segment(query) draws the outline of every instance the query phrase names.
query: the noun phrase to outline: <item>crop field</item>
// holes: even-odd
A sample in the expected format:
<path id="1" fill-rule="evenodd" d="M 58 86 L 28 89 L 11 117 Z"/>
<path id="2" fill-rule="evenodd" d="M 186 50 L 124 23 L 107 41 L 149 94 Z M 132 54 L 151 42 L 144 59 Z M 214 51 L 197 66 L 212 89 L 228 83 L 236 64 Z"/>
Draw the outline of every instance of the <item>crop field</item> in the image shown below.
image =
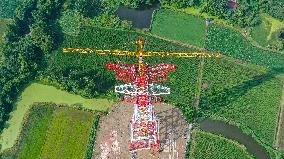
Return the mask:
<path id="1" fill-rule="evenodd" d="M 280 116 L 279 115 L 278 131 L 278 136 L 277 136 L 278 138 L 276 140 L 276 145 L 280 147 L 279 148 L 283 151 L 281 152 L 284 152 L 284 89 L 282 93 L 282 97 L 281 106 L 282 106 L 281 111 L 279 114 Z"/>
<path id="2" fill-rule="evenodd" d="M 13 151 L 6 156 L 13 158 L 25 159 L 30 158 L 83 158 L 87 149 L 87 144 L 92 127 L 93 122 L 95 118 L 93 113 L 88 112 L 66 107 L 59 107 L 54 104 L 48 103 L 38 103 L 33 105 L 26 117 L 27 118 L 24 125 L 21 133 L 19 142 L 13 147 Z"/>
<path id="3" fill-rule="evenodd" d="M 223 26 L 215 25 L 210 25 L 209 27 L 208 34 L 208 38 L 206 42 L 206 49 L 213 51 L 221 52 L 222 54 L 238 59 L 255 64 L 261 65 L 275 69 L 275 71 L 284 73 L 284 58 L 282 54 L 277 53 L 269 51 L 266 51 L 255 47 L 251 44 L 246 41 L 240 34 L 239 32 Z"/>
<path id="4" fill-rule="evenodd" d="M 272 79 L 267 81 L 266 81 L 245 92 L 244 95 L 236 99 L 230 103 L 227 109 L 223 109 L 219 111 L 216 115 L 226 120 L 238 123 L 242 127 L 247 127 L 253 130 L 254 133 L 261 138 L 261 140 L 269 144 L 269 145 L 273 145 L 275 132 L 277 124 L 277 120 L 281 97 L 281 92 L 282 84 L 281 80 L 277 79 Z M 256 100 L 250 100 L 254 98 Z"/>
<path id="5" fill-rule="evenodd" d="M 163 37 L 173 40 L 176 40 L 185 43 L 195 45 L 201 47 L 203 47 L 205 42 L 205 19 L 202 18 L 197 16 L 180 12 L 170 11 L 172 10 L 161 9 L 155 13 L 152 25 L 151 30 L 152 33 L 157 35 Z"/>
<path id="6" fill-rule="evenodd" d="M 33 107 L 28 115 L 28 119 L 25 124 L 21 133 L 20 138 L 17 157 L 20 159 L 35 158 L 39 158 L 41 153 L 42 148 L 44 144 L 45 140 L 46 133 L 48 129 L 50 122 L 51 121 L 53 117 L 52 116 L 54 109 L 54 105 L 50 104 L 40 104 Z"/>
<path id="7" fill-rule="evenodd" d="M 45 159 L 46 158 L 64 158 L 75 159 L 84 157 L 87 146 L 89 135 L 91 131 L 93 120 L 93 114 L 88 112 L 84 112 L 82 111 L 65 108 L 65 109 L 58 110 L 55 112 L 45 139 L 45 143 L 42 150 L 41 158 Z"/>
<path id="8" fill-rule="evenodd" d="M 277 76 L 269 71 L 261 67 L 255 68 L 247 66 L 247 67 L 236 65 L 234 63 L 226 61 L 221 62 L 216 60 L 206 60 L 206 62 L 204 70 L 203 83 L 207 83 L 208 87 L 202 90 L 201 99 L 201 109 L 206 115 L 210 114 L 216 118 L 235 123 L 243 128 L 247 127 L 253 130 L 253 132 L 269 145 L 273 144 L 278 113 L 281 97 L 282 81 L 274 76 Z"/>
<path id="9" fill-rule="evenodd" d="M 3 130 L 3 134 L 2 132 L 1 137 L 2 150 L 9 148 L 13 146 L 21 130 L 21 124 L 24 118 L 24 114 L 27 112 L 31 105 L 35 102 L 53 102 L 59 104 L 63 104 L 63 103 L 71 105 L 74 104 L 82 104 L 82 107 L 93 110 L 101 111 L 105 112 L 112 106 L 113 102 L 106 99 L 87 99 L 80 96 L 68 93 L 64 91 L 59 90 L 54 87 L 49 86 L 36 83 L 33 83 L 22 92 L 21 96 L 16 104 L 16 110 L 11 113 L 11 117 L 9 121 L 8 120 L 9 127 Z"/>
<path id="10" fill-rule="evenodd" d="M 214 134 L 208 133 L 201 131 L 194 131 L 193 134 L 194 134 L 192 143 L 191 147 L 191 151 L 190 158 L 193 159 L 225 159 L 229 158 L 240 159 L 252 159 L 253 157 L 247 152 L 245 146 L 241 145 L 236 142 Z"/>

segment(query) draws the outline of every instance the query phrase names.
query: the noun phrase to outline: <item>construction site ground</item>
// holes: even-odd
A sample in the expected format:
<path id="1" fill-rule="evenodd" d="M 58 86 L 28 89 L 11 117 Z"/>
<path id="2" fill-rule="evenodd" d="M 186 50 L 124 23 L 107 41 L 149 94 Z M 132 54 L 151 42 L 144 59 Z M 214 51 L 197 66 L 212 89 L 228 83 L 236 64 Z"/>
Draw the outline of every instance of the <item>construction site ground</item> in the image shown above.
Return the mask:
<path id="1" fill-rule="evenodd" d="M 140 150 L 135 153 L 130 154 L 128 144 L 130 139 L 130 135 L 129 122 L 131 118 L 133 111 L 133 104 L 130 104 L 121 102 L 113 107 L 112 108 L 107 115 L 101 118 L 98 128 L 96 138 L 94 145 L 93 155 L 92 159 L 128 159 L 132 158 L 141 159 L 181 159 L 185 158 L 187 139 L 189 136 L 189 125 L 183 116 L 180 110 L 173 106 L 166 104 L 159 104 L 154 107 L 156 113 L 160 121 L 160 136 L 161 152 L 154 152 L 150 150 Z"/>

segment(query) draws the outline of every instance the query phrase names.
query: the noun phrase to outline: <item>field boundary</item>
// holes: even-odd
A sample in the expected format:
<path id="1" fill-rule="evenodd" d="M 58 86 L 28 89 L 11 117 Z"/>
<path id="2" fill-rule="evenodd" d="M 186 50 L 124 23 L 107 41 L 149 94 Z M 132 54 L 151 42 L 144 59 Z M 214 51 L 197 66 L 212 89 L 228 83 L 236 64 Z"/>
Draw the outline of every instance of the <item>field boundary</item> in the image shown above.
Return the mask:
<path id="1" fill-rule="evenodd" d="M 275 141 L 275 146 L 278 148 L 280 148 L 284 151 L 284 148 L 282 144 L 282 147 L 281 147 L 280 142 L 281 138 L 280 134 L 281 134 L 281 130 L 283 131 L 284 129 L 282 126 L 284 125 L 284 77 L 282 77 L 283 81 L 282 82 L 283 85 L 282 90 L 282 95 L 279 108 L 279 112 L 277 124 L 276 128 Z M 284 144 L 284 141 L 282 141 L 283 142 Z M 282 132 L 283 134 L 284 132 Z"/>
<path id="2" fill-rule="evenodd" d="M 180 12 L 195 16 L 202 18 L 208 19 L 209 18 L 213 18 L 214 22 L 217 18 L 217 21 L 213 23 L 216 24 L 229 28 L 230 28 L 239 32 L 244 38 L 246 40 L 251 44 L 256 47 L 260 49 L 262 49 L 266 51 L 270 51 L 275 52 L 282 54 L 284 54 L 284 51 L 280 51 L 264 47 L 259 44 L 257 44 L 259 43 L 250 37 L 251 36 L 246 35 L 246 33 L 239 28 L 238 28 L 227 23 L 226 24 L 226 20 L 218 18 L 218 17 L 211 16 L 209 17 L 205 16 L 201 13 L 198 14 L 194 13 L 191 12 L 185 9 L 174 9 L 170 7 L 166 7 L 165 9 L 168 9 L 173 11 Z"/>
<path id="3" fill-rule="evenodd" d="M 280 51 L 272 49 L 267 48 L 260 45 L 254 40 L 250 37 L 247 35 L 246 35 L 247 33 L 239 29 L 232 26 L 227 25 L 219 22 L 214 22 L 213 25 L 221 26 L 224 27 L 237 31 L 244 39 L 245 40 L 254 47 L 267 51 L 278 53 L 284 55 L 284 52 L 282 51 Z"/>
<path id="4" fill-rule="evenodd" d="M 55 87 L 50 85 L 46 85 L 37 83 L 33 83 L 33 84 L 27 87 L 21 94 L 15 106 L 16 109 L 11 112 L 12 113 L 10 118 L 7 122 L 7 123 L 11 123 L 15 124 L 4 129 L 2 133 L 0 135 L 0 143 L 2 143 L 2 147 L 0 151 L 1 152 L 14 146 L 16 141 L 17 140 L 19 135 L 22 130 L 22 123 L 24 119 L 24 116 L 27 111 L 29 111 L 30 107 L 34 103 L 40 103 L 45 102 L 50 103 L 48 102 L 54 103 L 58 105 L 66 105 L 69 107 L 77 107 L 78 109 L 89 110 L 87 109 L 92 109 L 98 112 L 105 113 L 109 110 L 100 109 L 101 105 L 102 106 L 100 102 L 104 102 L 107 101 L 106 105 L 103 106 L 107 106 L 111 107 L 114 103 L 114 102 L 109 100 L 100 98 L 87 99 L 85 100 L 87 101 L 80 101 L 83 103 L 82 105 L 77 102 L 72 102 L 71 99 L 77 97 L 84 100 L 86 99 L 82 97 L 78 95 L 72 94 L 66 91 L 58 89 Z M 65 97 L 61 96 L 60 101 L 58 101 L 51 96 L 48 97 L 52 97 L 52 99 L 50 98 L 46 100 L 38 99 L 39 95 L 34 93 L 35 92 L 34 88 L 36 88 L 36 90 L 41 89 L 40 91 L 35 93 L 46 93 L 45 99 L 49 96 L 47 95 L 48 90 L 54 90 L 58 91 L 58 95 L 61 95 L 66 93 L 68 95 Z M 32 89 L 33 93 L 32 96 L 30 93 L 27 97 L 27 95 L 31 90 L 27 93 L 27 89 Z M 27 103 L 23 102 L 23 99 L 28 99 L 33 101 Z M 13 133 L 17 132 L 17 134 L 12 135 L 12 131 Z M 20 123 L 18 120 L 21 118 L 21 119 Z M 93 105 L 97 107 L 92 107 Z M 16 122 L 17 124 L 13 123 Z M 80 99 L 76 100 L 77 101 Z M 87 102 L 85 103 L 82 102 Z"/>
<path id="5" fill-rule="evenodd" d="M 88 112 L 96 116 L 94 119 L 94 123 L 100 116 L 102 116 L 105 114 L 102 112 L 86 108 L 83 108 L 79 106 L 71 106 L 67 104 L 58 104 L 51 102 L 34 102 L 29 108 L 27 112 L 25 112 L 25 117 L 21 124 L 21 130 L 17 137 L 17 138 L 14 145 L 13 146 L 9 148 L 3 149 L 0 152 L 0 158 L 2 154 L 11 154 L 16 155 L 16 150 L 17 152 L 21 143 L 23 130 L 29 119 L 32 111 L 32 109 L 40 107 L 44 108 L 45 107 L 53 107 L 54 110 L 52 111 L 55 111 L 55 109 L 69 109 L 81 111 L 86 112 Z M 91 137 L 91 134 L 90 135 Z"/>

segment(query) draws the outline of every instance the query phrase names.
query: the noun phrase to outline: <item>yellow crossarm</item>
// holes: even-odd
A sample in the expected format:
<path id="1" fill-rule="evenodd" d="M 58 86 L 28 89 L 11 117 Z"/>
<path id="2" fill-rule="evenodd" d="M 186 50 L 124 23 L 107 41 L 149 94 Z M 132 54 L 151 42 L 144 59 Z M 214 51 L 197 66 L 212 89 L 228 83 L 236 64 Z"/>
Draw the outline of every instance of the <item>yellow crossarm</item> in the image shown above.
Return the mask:
<path id="1" fill-rule="evenodd" d="M 148 56 L 163 56 L 161 57 L 168 56 L 172 56 L 180 58 L 192 58 L 203 57 L 207 57 L 220 58 L 221 56 L 221 54 L 219 53 L 211 53 L 207 52 L 203 51 L 205 52 L 145 52 L 144 51 L 143 56 L 147 57 Z"/>
<path id="2" fill-rule="evenodd" d="M 160 57 L 168 56 L 172 56 L 180 58 L 190 58 L 207 57 L 220 58 L 221 56 L 222 55 L 218 53 L 214 53 L 203 51 L 198 51 L 200 52 L 194 51 L 196 52 L 143 52 L 143 57 L 156 56 L 162 56 Z M 130 56 L 134 56 L 139 57 L 140 54 L 137 52 L 121 50 L 99 50 L 91 48 L 64 48 L 63 51 L 64 53 L 68 53 L 73 52 L 81 53 L 85 54 L 94 53 L 102 55 L 107 54 L 119 56 L 125 56 L 129 55 Z"/>
<path id="3" fill-rule="evenodd" d="M 99 50 L 92 48 L 63 48 L 63 52 L 66 53 L 71 53 L 73 52 L 86 54 L 93 53 L 104 55 L 104 54 L 108 54 L 120 56 L 130 55 L 134 56 L 136 53 L 134 52 L 122 50 Z"/>

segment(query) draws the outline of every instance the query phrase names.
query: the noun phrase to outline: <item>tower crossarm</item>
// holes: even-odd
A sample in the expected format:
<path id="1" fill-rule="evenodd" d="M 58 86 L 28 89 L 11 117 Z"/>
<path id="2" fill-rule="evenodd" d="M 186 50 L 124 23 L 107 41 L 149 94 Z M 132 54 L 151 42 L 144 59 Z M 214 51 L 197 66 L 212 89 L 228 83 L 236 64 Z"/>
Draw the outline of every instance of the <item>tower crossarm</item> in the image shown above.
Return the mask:
<path id="1" fill-rule="evenodd" d="M 103 55 L 107 54 L 119 56 L 127 56 L 125 55 L 135 56 L 136 54 L 136 52 L 123 50 L 100 50 L 93 48 L 63 48 L 63 53 L 77 53 L 88 54 L 93 53 Z"/>
<path id="2" fill-rule="evenodd" d="M 207 57 L 220 58 L 221 56 L 221 54 L 219 53 L 214 53 L 203 51 L 195 51 L 191 52 L 144 52 L 143 55 L 144 57 L 155 56 L 160 56 L 162 57 L 167 56 L 171 56 L 181 58 L 190 58 Z"/>
<path id="3" fill-rule="evenodd" d="M 165 56 L 169 56 L 181 58 L 190 58 L 207 57 L 220 58 L 222 54 L 218 53 L 214 53 L 206 51 L 194 51 L 192 52 L 143 52 L 142 55 L 143 57 L 158 56 L 164 57 Z M 88 54 L 93 53 L 103 55 L 110 54 L 108 55 L 125 56 L 134 56 L 139 57 L 139 53 L 136 51 L 118 50 L 100 50 L 93 48 L 63 48 L 63 53 L 77 53 Z"/>

